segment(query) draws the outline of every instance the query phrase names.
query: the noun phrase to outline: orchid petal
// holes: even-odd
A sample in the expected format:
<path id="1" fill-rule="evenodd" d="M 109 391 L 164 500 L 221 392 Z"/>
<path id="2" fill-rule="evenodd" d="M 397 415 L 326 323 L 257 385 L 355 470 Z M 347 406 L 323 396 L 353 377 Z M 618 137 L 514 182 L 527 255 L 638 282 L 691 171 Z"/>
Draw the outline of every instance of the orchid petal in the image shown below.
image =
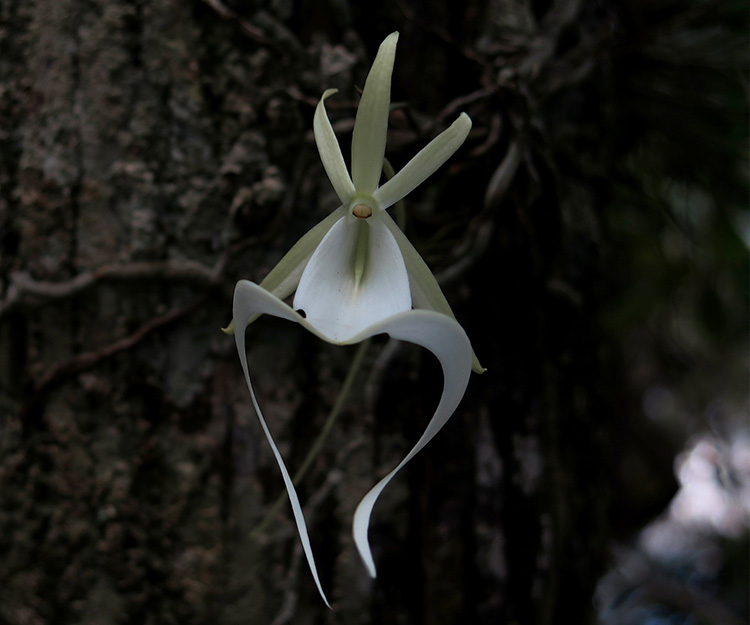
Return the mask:
<path id="1" fill-rule="evenodd" d="M 386 333 L 394 338 L 418 344 L 431 351 L 440 361 L 444 377 L 444 387 L 438 406 L 423 435 L 405 458 L 366 494 L 354 512 L 353 533 L 356 546 L 371 576 L 375 577 L 376 571 L 367 536 L 371 513 L 377 498 L 396 473 L 428 443 L 450 418 L 464 394 L 471 371 L 471 346 L 465 332 L 456 321 L 438 312 L 423 310 L 408 310 L 378 321 L 345 341 L 332 341 L 316 327 L 275 296 L 254 283 L 244 280 L 237 283 L 234 294 L 233 315 L 237 327 L 245 327 L 247 319 L 256 314 L 267 314 L 296 322 L 323 340 L 340 344 L 356 343 L 380 333 Z M 263 418 L 250 382 L 245 349 L 244 332 L 235 332 L 235 338 L 247 384 L 257 413 L 282 473 L 289 496 L 303 549 L 320 594 L 325 599 L 319 580 L 301 507 L 292 482 Z"/>
<path id="2" fill-rule="evenodd" d="M 367 78 L 357 111 L 352 140 L 352 180 L 358 193 L 369 195 L 375 190 L 379 182 L 385 150 L 390 103 L 391 78 L 395 56 L 398 33 L 394 32 L 382 42 Z"/>
<path id="3" fill-rule="evenodd" d="M 400 469 L 420 451 L 437 433 L 452 415 L 464 394 L 471 371 L 471 345 L 465 332 L 455 320 L 433 311 L 413 310 L 385 320 L 370 330 L 385 332 L 394 338 L 411 342 L 430 350 L 439 360 L 443 371 L 444 385 L 439 404 L 423 435 L 404 459 L 369 491 L 359 504 L 354 514 L 353 529 L 354 541 L 371 577 L 376 577 L 376 571 L 367 536 L 370 518 L 375 502 L 385 487 Z"/>
<path id="4" fill-rule="evenodd" d="M 346 208 L 341 206 L 317 224 L 299 239 L 266 276 L 260 284 L 264 288 L 273 293 L 282 299 L 288 297 L 296 289 L 302 274 L 307 263 L 322 240 L 334 225 L 346 212 Z"/>
<path id="5" fill-rule="evenodd" d="M 424 260 L 392 218 L 385 211 L 377 215 L 394 237 L 402 255 L 408 272 L 413 304 L 415 308 L 431 310 L 444 314 L 455 320 L 455 316 L 436 279 Z M 472 349 L 472 371 L 480 374 L 487 370 L 480 363 Z"/>
<path id="6" fill-rule="evenodd" d="M 282 299 L 286 298 L 295 291 L 308 261 L 321 241 L 331 228 L 345 213 L 345 208 L 341 206 L 315 226 L 299 239 L 266 276 L 260 284 L 265 289 Z M 234 320 L 223 330 L 226 334 L 234 334 Z M 248 325 L 256 320 L 261 315 L 257 314 L 247 320 Z"/>
<path id="7" fill-rule="evenodd" d="M 407 195 L 439 168 L 464 142 L 472 126 L 471 120 L 466 113 L 462 113 L 459 117 L 451 126 L 436 137 L 410 160 L 397 174 L 374 192 L 373 196 L 382 210 L 389 207 Z"/>
<path id="8" fill-rule="evenodd" d="M 316 108 L 313 124 L 314 135 L 322 163 L 336 193 L 343 204 L 347 204 L 355 192 L 354 185 L 350 177 L 338 142 L 325 109 L 325 100 L 330 96 L 337 93 L 337 89 L 329 89 L 324 92 Z"/>
<path id="9" fill-rule="evenodd" d="M 335 342 L 346 341 L 377 321 L 411 308 L 411 298 L 408 274 L 396 241 L 386 226 L 378 219 L 363 220 L 342 218 L 330 230 L 321 242 L 303 272 L 293 303 L 294 308 L 304 310 L 308 323 L 317 328 L 327 340 Z"/>
<path id="10" fill-rule="evenodd" d="M 321 585 L 314 559 L 303 513 L 297 494 L 282 457 L 275 443 L 263 416 L 251 383 L 249 374 L 245 344 L 245 329 L 251 317 L 270 311 L 254 305 L 251 298 L 236 297 L 239 290 L 238 282 L 233 305 L 233 321 L 239 330 L 234 332 L 236 345 L 241 362 L 247 386 L 249 390 L 254 408 L 281 472 L 290 501 L 302 546 L 319 593 L 328 607 L 330 606 Z M 276 300 L 284 306 L 283 302 Z"/>

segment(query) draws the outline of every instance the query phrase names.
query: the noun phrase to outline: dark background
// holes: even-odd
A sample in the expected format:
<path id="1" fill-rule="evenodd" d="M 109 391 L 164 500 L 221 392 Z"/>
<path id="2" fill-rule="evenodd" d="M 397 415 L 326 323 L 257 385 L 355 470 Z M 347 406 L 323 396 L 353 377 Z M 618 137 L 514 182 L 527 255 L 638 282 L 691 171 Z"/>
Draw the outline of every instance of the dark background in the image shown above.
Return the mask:
<path id="1" fill-rule="evenodd" d="M 748 275 L 747 151 L 748 10 L 746 1 L 672 0 L 506 0 L 349 2 L 345 0 L 0 0 L 0 623 L 13 624 L 511 624 L 701 625 L 747 623 L 750 450 L 747 415 Z M 380 577 L 371 582 L 352 545 L 350 526 L 355 504 L 418 438 L 439 399 L 439 367 L 427 352 L 380 338 L 368 346 L 341 415 L 299 487 L 325 589 L 335 609 L 322 605 L 306 566 L 287 504 L 272 510 L 284 486 L 251 407 L 232 339 L 218 332 L 230 319 L 232 286 L 240 278 L 260 281 L 298 237 L 337 206 L 311 135 L 313 108 L 325 88 L 341 89 L 327 107 L 343 145 L 347 147 L 359 92 L 380 40 L 399 29 L 387 156 L 397 169 L 464 110 L 474 119 L 472 134 L 446 166 L 406 200 L 406 232 L 431 266 L 488 372 L 474 377 L 453 420 L 386 490 L 375 509 L 370 535 Z M 263 318 L 248 330 L 250 365 L 263 409 L 292 472 L 300 466 L 337 397 L 357 349 L 327 346 L 293 325 Z"/>

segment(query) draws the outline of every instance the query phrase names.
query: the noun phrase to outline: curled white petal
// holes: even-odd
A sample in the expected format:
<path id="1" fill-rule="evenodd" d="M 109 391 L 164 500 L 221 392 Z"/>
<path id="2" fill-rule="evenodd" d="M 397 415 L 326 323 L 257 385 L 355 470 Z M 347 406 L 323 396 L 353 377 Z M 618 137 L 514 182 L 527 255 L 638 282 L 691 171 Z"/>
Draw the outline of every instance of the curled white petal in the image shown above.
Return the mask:
<path id="1" fill-rule="evenodd" d="M 323 340 L 340 344 L 356 343 L 380 333 L 387 333 L 393 337 L 420 345 L 430 350 L 439 360 L 443 369 L 444 387 L 437 409 L 421 438 L 401 463 L 376 485 L 360 502 L 354 516 L 353 533 L 356 546 L 370 574 L 374 577 L 376 571 L 367 536 L 371 512 L 378 496 L 396 473 L 435 436 L 451 416 L 463 396 L 471 370 L 471 347 L 465 332 L 455 320 L 433 311 L 419 310 L 404 311 L 377 322 L 345 341 L 332 341 L 317 328 L 278 298 L 256 284 L 248 281 L 241 281 L 236 284 L 233 306 L 234 321 L 238 328 L 244 328 L 247 319 L 256 314 L 267 314 L 296 322 Z M 245 345 L 244 332 L 236 331 L 235 340 L 255 409 L 281 471 L 290 500 L 304 552 L 320 594 L 328 605 L 320 583 L 303 514 L 296 491 L 260 411 L 249 377 Z"/>
<path id="2" fill-rule="evenodd" d="M 391 78 L 395 57 L 395 51 L 399 35 L 395 31 L 382 42 L 367 78 L 358 108 L 352 138 L 352 180 L 358 193 L 369 195 L 376 189 L 380 178 L 385 150 L 390 103 Z"/>
<path id="3" fill-rule="evenodd" d="M 345 207 L 341 206 L 315 226 L 299 239 L 266 276 L 260 284 L 264 288 L 281 299 L 288 297 L 295 291 L 305 268 L 310 258 L 321 241 L 331 228 L 345 213 Z M 233 319 L 223 331 L 228 334 L 232 334 L 235 328 Z M 247 324 L 254 322 L 261 314 L 256 314 L 247 320 Z"/>
<path id="4" fill-rule="evenodd" d="M 315 582 L 321 597 L 330 609 L 330 606 L 321 585 L 314 559 L 305 521 L 299 499 L 290 476 L 263 416 L 250 380 L 245 343 L 245 328 L 250 318 L 265 311 L 274 314 L 275 310 L 269 309 L 257 304 L 252 296 L 252 292 L 238 287 L 243 283 L 238 283 L 233 304 L 233 321 L 236 328 L 234 335 L 237 349 L 254 408 L 281 472 L 291 504 L 301 543 Z M 268 294 L 285 307 L 284 303 L 273 295 Z M 269 292 L 258 287 L 264 294 Z"/>
<path id="5" fill-rule="evenodd" d="M 341 202 L 345 205 L 354 194 L 354 186 L 348 172 L 336 137 L 325 109 L 325 100 L 330 96 L 337 93 L 337 89 L 328 89 L 322 96 L 316 108 L 313 124 L 314 134 L 320 157 L 330 181 Z"/>
<path id="6" fill-rule="evenodd" d="M 433 311 L 413 310 L 385 320 L 369 331 L 385 332 L 394 338 L 415 343 L 431 351 L 440 361 L 444 377 L 444 387 L 438 406 L 423 435 L 405 458 L 370 490 L 362 500 L 355 511 L 353 526 L 353 537 L 361 557 L 372 577 L 376 577 L 376 570 L 367 535 L 370 519 L 374 504 L 385 487 L 401 468 L 410 460 L 431 440 L 450 418 L 464 394 L 471 371 L 472 352 L 469 340 L 465 332 L 455 320 Z"/>
<path id="7" fill-rule="evenodd" d="M 394 314 L 412 308 L 408 274 L 398 246 L 392 234 L 380 219 L 365 220 L 341 218 L 324 237 L 303 272 L 293 303 L 294 310 L 304 310 L 307 321 L 331 342 L 346 341 L 374 323 Z"/>
<path id="8" fill-rule="evenodd" d="M 345 206 L 340 206 L 301 237 L 266 276 L 260 284 L 265 288 L 282 299 L 287 297 L 295 291 L 307 263 L 322 240 L 332 227 L 345 213 Z"/>
<path id="9" fill-rule="evenodd" d="M 373 196 L 381 209 L 389 207 L 404 197 L 413 190 L 440 167 L 462 144 L 468 135 L 472 125 L 470 118 L 466 113 L 462 113 L 459 117 L 451 126 L 436 137 L 416 155 L 392 178 L 374 192 Z"/>

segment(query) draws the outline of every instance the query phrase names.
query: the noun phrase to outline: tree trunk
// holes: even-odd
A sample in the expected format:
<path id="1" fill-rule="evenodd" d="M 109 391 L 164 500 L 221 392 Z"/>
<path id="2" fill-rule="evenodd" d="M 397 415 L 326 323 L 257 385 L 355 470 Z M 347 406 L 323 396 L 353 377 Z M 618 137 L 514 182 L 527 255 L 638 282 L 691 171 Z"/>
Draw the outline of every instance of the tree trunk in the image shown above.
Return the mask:
<path id="1" fill-rule="evenodd" d="M 672 485 L 668 478 L 632 508 L 622 490 L 620 465 L 633 455 L 630 426 L 620 424 L 628 400 L 615 349 L 600 326 L 598 288 L 606 262 L 601 213 L 610 195 L 612 167 L 610 49 L 614 40 L 611 3 L 499 1 L 373 3 L 204 0 L 0 0 L 0 624 L 272 623 L 549 624 L 595 622 L 591 597 L 606 565 L 612 533 L 636 528 L 642 516 L 615 527 L 613 516 L 619 509 L 652 510 L 663 504 Z M 471 380 L 468 393 L 444 431 L 390 485 L 376 507 L 369 533 L 380 576 L 371 581 L 354 550 L 350 527 L 355 504 L 419 438 L 439 398 L 439 367 L 417 348 L 377 338 L 369 345 L 342 413 L 299 488 L 331 612 L 321 603 L 304 560 L 288 505 L 271 510 L 284 487 L 250 402 L 232 339 L 219 331 L 231 320 L 231 292 L 237 279 L 259 281 L 301 235 L 338 206 L 311 135 L 313 108 L 326 88 L 339 88 L 328 110 L 345 145 L 361 87 L 379 41 L 396 28 L 401 31 L 394 75 L 394 102 L 387 154 L 397 169 L 464 110 L 472 116 L 475 128 L 457 156 L 406 202 L 406 232 L 435 271 L 488 372 Z M 336 400 L 357 348 L 334 348 L 285 323 L 262 318 L 248 329 L 249 363 L 260 404 L 292 473 L 298 468 Z"/>

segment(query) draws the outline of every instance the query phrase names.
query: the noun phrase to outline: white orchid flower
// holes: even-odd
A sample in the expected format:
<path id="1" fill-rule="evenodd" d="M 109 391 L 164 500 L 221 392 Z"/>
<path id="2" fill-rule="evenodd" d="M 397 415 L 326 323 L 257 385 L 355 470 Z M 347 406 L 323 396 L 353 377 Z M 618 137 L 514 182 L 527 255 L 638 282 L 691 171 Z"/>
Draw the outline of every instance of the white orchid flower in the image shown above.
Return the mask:
<path id="1" fill-rule="evenodd" d="M 244 328 L 262 313 L 296 322 L 326 342 L 343 345 L 356 343 L 379 333 L 423 346 L 432 352 L 441 363 L 444 377 L 443 395 L 425 432 L 408 455 L 367 493 L 354 512 L 353 539 L 369 574 L 375 578 L 376 571 L 367 536 L 371 512 L 380 493 L 397 472 L 427 444 L 450 418 L 465 392 L 471 370 L 483 371 L 472 351 L 468 337 L 456 320 L 430 269 L 385 210 L 413 190 L 444 163 L 462 145 L 472 125 L 468 116 L 463 114 L 386 183 L 379 187 L 384 158 L 390 102 L 390 85 L 398 33 L 393 33 L 383 41 L 366 81 L 353 129 L 351 177 L 324 107 L 325 100 L 337 91 L 325 91 L 314 114 L 314 134 L 324 167 L 342 205 L 300 239 L 259 285 L 242 279 L 235 287 L 232 323 L 226 332 L 233 331 L 244 374 L 257 415 L 282 473 L 307 561 L 322 598 L 329 605 L 320 583 L 302 511 L 295 488 L 258 405 L 249 376 Z M 281 300 L 295 292 L 292 307 Z"/>

